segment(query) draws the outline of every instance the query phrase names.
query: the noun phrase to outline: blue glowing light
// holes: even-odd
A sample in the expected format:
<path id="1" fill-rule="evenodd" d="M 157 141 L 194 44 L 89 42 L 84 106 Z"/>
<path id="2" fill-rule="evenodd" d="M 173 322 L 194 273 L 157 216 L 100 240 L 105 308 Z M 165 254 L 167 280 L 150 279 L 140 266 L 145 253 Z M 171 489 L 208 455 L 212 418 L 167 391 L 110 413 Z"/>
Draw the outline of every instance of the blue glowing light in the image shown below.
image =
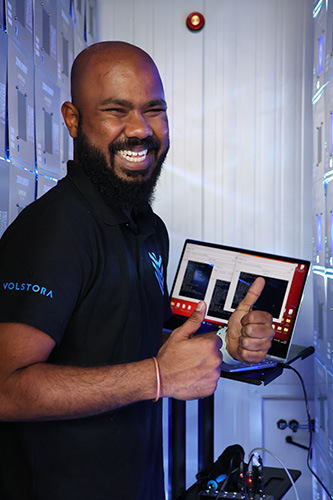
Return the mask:
<path id="1" fill-rule="evenodd" d="M 326 276 L 326 269 L 324 267 L 315 265 L 312 269 L 313 273 L 324 277 Z"/>
<path id="2" fill-rule="evenodd" d="M 323 0 L 319 0 L 315 7 L 314 8 L 313 12 L 313 16 L 315 19 L 318 15 L 322 6 L 323 2 Z"/>
<path id="3" fill-rule="evenodd" d="M 322 215 L 320 214 L 318 215 L 317 216 L 317 248 L 318 252 L 321 252 L 322 250 Z"/>
<path id="4" fill-rule="evenodd" d="M 322 72 L 323 68 L 323 55 L 324 49 L 323 44 L 324 46 L 323 34 L 322 34 L 319 39 L 318 42 L 318 74 L 319 76 Z"/>

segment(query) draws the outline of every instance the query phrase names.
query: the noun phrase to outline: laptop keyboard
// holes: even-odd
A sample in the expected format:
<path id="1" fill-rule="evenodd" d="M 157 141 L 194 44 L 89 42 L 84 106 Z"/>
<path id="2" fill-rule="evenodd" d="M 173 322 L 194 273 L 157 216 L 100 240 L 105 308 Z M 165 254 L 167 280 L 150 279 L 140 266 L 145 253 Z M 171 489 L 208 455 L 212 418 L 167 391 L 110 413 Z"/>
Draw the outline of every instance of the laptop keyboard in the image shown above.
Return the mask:
<path id="1" fill-rule="evenodd" d="M 254 363 L 255 364 L 242 363 L 242 362 L 232 365 L 222 364 L 222 365 L 221 369 L 225 371 L 231 372 L 248 371 L 273 368 L 277 365 L 277 361 L 269 360 L 263 360 L 262 362 Z"/>

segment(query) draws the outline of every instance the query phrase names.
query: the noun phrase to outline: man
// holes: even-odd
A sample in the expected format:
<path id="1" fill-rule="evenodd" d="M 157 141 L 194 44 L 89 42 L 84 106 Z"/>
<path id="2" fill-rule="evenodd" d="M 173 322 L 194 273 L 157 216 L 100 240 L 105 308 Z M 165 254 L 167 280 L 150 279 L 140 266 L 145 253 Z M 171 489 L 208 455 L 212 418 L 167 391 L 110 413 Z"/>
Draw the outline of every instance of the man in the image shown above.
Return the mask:
<path id="1" fill-rule="evenodd" d="M 168 238 L 164 224 L 152 211 L 149 205 L 169 144 L 168 125 L 163 87 L 156 67 L 150 57 L 137 47 L 122 42 L 103 42 L 87 48 L 75 60 L 72 70 L 72 102 L 63 103 L 62 112 L 74 144 L 74 161 L 68 164 L 68 176 L 38 201 L 27 207 L 5 233 L 0 246 L 0 431 L 0 499 L 77 500 L 159 500 L 164 499 L 161 434 L 161 397 L 172 397 L 187 400 L 213 394 L 220 375 L 221 341 L 214 333 L 193 336 L 203 320 L 206 306 L 202 301 L 184 326 L 174 331 L 162 347 L 161 331 L 169 310 L 165 271 L 168 257 Z M 227 336 L 228 352 L 236 359 L 256 361 L 266 355 L 273 333 L 270 314 L 250 310 L 263 288 L 263 280 L 258 279 L 230 320 Z"/>

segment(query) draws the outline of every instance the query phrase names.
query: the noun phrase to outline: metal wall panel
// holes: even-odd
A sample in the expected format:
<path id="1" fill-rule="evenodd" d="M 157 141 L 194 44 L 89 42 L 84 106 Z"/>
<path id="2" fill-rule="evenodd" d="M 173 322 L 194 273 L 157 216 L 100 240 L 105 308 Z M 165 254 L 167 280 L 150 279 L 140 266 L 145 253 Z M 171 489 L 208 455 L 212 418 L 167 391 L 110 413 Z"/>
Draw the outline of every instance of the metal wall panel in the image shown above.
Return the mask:
<path id="1" fill-rule="evenodd" d="M 9 188 L 8 190 L 10 179 L 10 163 L 7 161 L 0 158 L 0 237 L 2 236 L 3 232 L 7 229 L 9 221 Z"/>
<path id="2" fill-rule="evenodd" d="M 325 98 L 322 94 L 318 101 L 314 104 L 313 109 L 313 120 L 314 134 L 313 139 L 314 143 L 313 154 L 313 181 L 316 182 L 324 177 L 325 153 L 325 133 L 326 129 L 325 124 L 325 118 L 328 118 L 325 112 Z"/>
<path id="3" fill-rule="evenodd" d="M 5 28 L 5 7 L 4 2 L 3 0 L 0 4 L 0 30 L 4 30 Z"/>
<path id="4" fill-rule="evenodd" d="M 66 125 L 64 121 L 62 114 L 60 117 L 60 170 L 61 176 L 65 175 L 67 171 L 67 161 L 73 158 L 73 139 L 71 138 Z M 70 95 L 61 89 L 60 96 L 60 100 L 61 104 L 67 101 L 71 101 Z"/>
<path id="5" fill-rule="evenodd" d="M 8 43 L 8 103 L 9 157 L 12 162 L 35 171 L 34 116 L 34 68 L 32 59 L 27 58 L 25 54 L 21 51 L 10 37 Z"/>
<path id="6" fill-rule="evenodd" d="M 325 182 L 324 187 L 325 192 L 323 196 L 325 197 L 325 233 L 324 231 L 325 239 L 324 243 L 325 245 L 325 267 L 333 270 L 333 178 L 330 178 L 330 180 Z"/>
<path id="7" fill-rule="evenodd" d="M 56 178 L 60 178 L 62 175 L 60 164 L 60 90 L 56 83 L 40 69 L 36 66 L 35 73 L 35 109 L 36 131 L 36 151 L 37 169 L 46 173 L 52 173 Z"/>
<path id="8" fill-rule="evenodd" d="M 0 73 L 0 157 L 5 158 L 7 154 L 6 137 L 6 129 L 7 123 L 6 119 L 7 105 L 6 97 L 7 87 L 7 68 L 8 46 L 8 37 L 6 33 L 0 30 L 0 59 L 2 63 L 2 70 Z"/>
<path id="9" fill-rule="evenodd" d="M 328 405 L 328 395 L 327 372 L 323 364 L 317 359 L 315 359 L 314 369 L 315 391 L 315 430 L 316 446 L 320 447 L 324 454 L 328 457 L 328 422 L 329 418 Z"/>
<path id="10" fill-rule="evenodd" d="M 86 36 L 87 44 L 90 45 L 98 41 L 98 33 L 97 10 L 97 0 L 86 0 Z"/>
<path id="11" fill-rule="evenodd" d="M 75 23 L 74 26 L 74 57 L 76 57 L 87 45 L 85 40 L 81 32 L 80 26 L 77 26 Z"/>
<path id="12" fill-rule="evenodd" d="M 86 5 L 86 0 L 73 0 L 73 7 L 74 25 L 78 33 L 78 36 L 86 41 L 85 21 Z"/>
<path id="13" fill-rule="evenodd" d="M 323 306 L 323 292 L 317 285 L 320 276 L 314 275 L 314 305 L 315 309 L 314 336 L 314 341 L 316 345 L 315 370 L 316 424 L 314 463 L 318 474 L 332 493 L 333 485 L 333 475 L 328 464 L 332 463 L 332 428 L 326 413 L 331 417 L 332 407 L 332 382 L 330 371 L 333 367 L 333 214 L 333 89 L 332 85 L 333 67 L 333 32 L 332 28 L 333 14 L 333 4 L 332 0 L 324 2 L 318 1 L 315 5 L 313 13 L 315 31 L 314 42 L 315 65 L 314 78 L 314 85 L 317 76 L 315 93 L 313 99 L 314 183 L 313 225 L 314 273 L 318 273 L 325 282 L 325 301 Z M 318 485 L 314 483 L 314 498 L 321 498 L 323 493 Z M 317 250 L 321 243 L 320 238 L 325 245 L 325 259 L 323 264 L 322 253 Z M 322 169 L 322 154 L 323 150 L 320 142 L 324 142 L 324 169 Z M 320 237 L 320 221 L 325 229 Z M 325 312 L 324 319 L 320 320 L 323 307 Z M 325 130 L 324 139 L 321 132 L 322 125 Z M 322 498 L 327 498 L 325 493 Z M 322 67 L 324 71 L 320 73 Z M 322 176 L 322 181 L 318 180 Z"/>
<path id="14" fill-rule="evenodd" d="M 326 349 L 323 353 L 322 352 L 325 366 L 333 372 L 333 334 L 332 336 L 333 328 L 333 274 L 329 272 L 326 272 L 326 301 L 325 305 L 327 321 L 326 324 L 326 330 L 323 335 L 325 339 L 325 343 Z M 317 290 L 314 290 L 315 295 Z"/>
<path id="15" fill-rule="evenodd" d="M 324 126 L 325 130 L 324 135 L 324 147 L 325 151 L 324 164 L 324 175 L 327 176 L 333 173 L 333 81 L 329 81 L 325 89 L 325 92 L 323 96 L 324 104 Z"/>
<path id="16" fill-rule="evenodd" d="M 333 420 L 331 417 L 333 414 L 333 376 L 332 372 L 327 371 L 327 383 L 328 405 L 328 416 L 329 414 L 328 423 L 328 446 L 329 452 L 328 454 L 330 463 L 333 463 Z"/>
<path id="17" fill-rule="evenodd" d="M 24 208 L 34 201 L 35 197 L 36 181 L 36 174 L 11 163 L 10 168 L 9 200 L 9 225 L 19 215 Z"/>
<path id="18" fill-rule="evenodd" d="M 324 269 L 325 267 L 325 242 L 326 220 L 325 188 L 325 183 L 321 180 L 315 183 L 313 187 L 313 219 L 312 217 L 313 225 L 313 255 L 312 260 L 315 265 L 320 266 Z"/>
<path id="19" fill-rule="evenodd" d="M 325 31 L 326 35 L 325 40 L 325 47 L 324 74 L 325 82 L 327 82 L 332 78 L 333 74 L 333 32 L 332 28 L 333 24 L 333 0 L 326 0 L 326 4 L 327 8 L 326 13 L 326 24 Z"/>
<path id="20" fill-rule="evenodd" d="M 58 2 L 54 2 L 53 0 L 35 0 L 34 17 L 34 64 L 42 68 L 50 74 L 53 79 L 57 79 L 57 8 Z"/>
<path id="21" fill-rule="evenodd" d="M 325 454 L 322 450 L 315 446 L 312 457 L 312 467 L 321 480 L 325 483 L 329 491 L 333 491 L 333 471 L 331 462 L 327 458 Z M 327 500 L 328 498 L 327 494 L 322 488 L 316 479 L 313 476 L 313 499 L 318 500 Z"/>
<path id="22" fill-rule="evenodd" d="M 7 65 L 5 63 L 0 76 L 0 158 L 7 156 L 9 161 L 3 163 L 1 173 L 2 190 L 7 182 L 7 192 L 10 202 L 8 221 L 11 222 L 23 208 L 35 198 L 35 184 L 36 156 L 38 152 L 38 167 L 45 176 L 45 183 L 54 182 L 53 178 L 60 178 L 66 174 L 66 162 L 72 153 L 72 143 L 63 122 L 60 129 L 60 86 L 68 100 L 70 74 L 70 70 L 74 55 L 74 9 L 73 0 L 46 1 L 18 0 L 7 1 L 0 4 L 0 55 L 3 62 L 8 60 L 8 77 L 6 73 Z M 8 34 L 2 31 L 2 21 L 3 7 L 6 13 L 4 17 Z M 3 180 L 5 166 L 10 175 L 6 181 Z M 8 144 L 6 144 L 6 128 L 8 128 Z M 6 220 L 3 209 L 2 220 Z M 8 124 L 5 120 L 7 110 Z M 86 6 L 83 1 L 83 13 Z M 35 123 L 37 134 L 35 138 Z M 4 193 L 1 200 L 5 200 Z"/>
<path id="23" fill-rule="evenodd" d="M 327 358 L 327 331 L 326 327 L 327 323 L 326 302 L 326 281 L 324 272 L 320 274 L 316 273 L 313 275 L 314 305 L 314 324 L 313 328 L 314 332 L 314 339 L 313 341 L 316 351 L 321 358 L 323 363 Z"/>
<path id="24" fill-rule="evenodd" d="M 325 65 L 326 43 L 326 20 L 326 12 L 325 8 L 320 8 L 319 12 L 314 18 L 314 55 L 313 60 L 314 64 L 313 73 L 313 94 L 314 96 L 323 85 L 325 81 Z"/>
<path id="25" fill-rule="evenodd" d="M 56 186 L 57 184 L 57 180 L 38 174 L 37 187 L 37 198 L 39 198 L 42 196 L 52 188 Z"/>
<path id="26" fill-rule="evenodd" d="M 33 54 L 33 0 L 5 0 L 6 24 L 6 28 L 9 35 L 19 46 L 21 50 L 26 51 L 31 58 Z"/>
<path id="27" fill-rule="evenodd" d="M 58 85 L 70 93 L 70 76 L 71 62 L 73 61 L 74 47 L 74 32 L 73 21 L 71 15 L 71 0 L 62 0 L 58 2 L 57 16 L 58 14 L 57 29 L 57 57 L 58 79 Z"/>

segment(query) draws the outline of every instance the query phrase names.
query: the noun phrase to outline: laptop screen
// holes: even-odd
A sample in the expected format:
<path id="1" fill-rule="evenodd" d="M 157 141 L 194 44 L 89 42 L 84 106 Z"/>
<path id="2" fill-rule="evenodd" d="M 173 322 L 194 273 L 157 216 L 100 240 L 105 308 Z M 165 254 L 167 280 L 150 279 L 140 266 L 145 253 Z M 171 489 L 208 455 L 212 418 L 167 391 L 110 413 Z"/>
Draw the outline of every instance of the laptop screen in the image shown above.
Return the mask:
<path id="1" fill-rule="evenodd" d="M 294 327 L 310 265 L 309 261 L 297 259 L 192 240 L 186 240 L 176 274 L 171 293 L 171 307 L 173 314 L 184 317 L 190 316 L 201 299 L 207 303 L 206 322 L 215 326 L 225 326 L 229 318 L 240 302 L 245 296 L 249 288 L 259 275 L 265 279 L 265 286 L 259 298 L 253 306 L 253 310 L 263 310 L 268 312 L 272 315 L 275 334 L 269 354 L 284 358 L 287 353 Z"/>

